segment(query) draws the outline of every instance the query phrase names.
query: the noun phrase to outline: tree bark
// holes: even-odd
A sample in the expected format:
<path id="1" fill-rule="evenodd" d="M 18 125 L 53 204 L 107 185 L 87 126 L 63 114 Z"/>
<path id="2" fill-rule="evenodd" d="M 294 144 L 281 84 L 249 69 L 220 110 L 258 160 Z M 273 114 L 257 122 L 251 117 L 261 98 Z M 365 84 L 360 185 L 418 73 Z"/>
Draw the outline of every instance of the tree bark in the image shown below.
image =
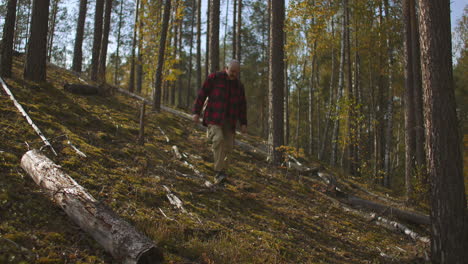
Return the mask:
<path id="1" fill-rule="evenodd" d="M 236 40 L 237 35 L 236 30 L 237 23 L 236 25 L 237 5 L 237 0 L 234 0 L 233 3 L 233 19 L 232 36 L 232 58 L 234 59 L 237 57 L 236 54 L 237 38 Z"/>
<path id="2" fill-rule="evenodd" d="M 124 1 L 120 0 L 120 7 L 118 15 L 119 19 L 118 26 L 118 30 L 116 44 L 117 45 L 116 50 L 115 68 L 114 73 L 114 83 L 116 86 L 120 86 L 119 76 L 120 60 L 120 53 L 121 37 L 121 33 L 123 18 L 123 5 Z"/>
<path id="3" fill-rule="evenodd" d="M 196 77 L 196 83 L 195 87 L 200 87 L 202 84 L 202 76 L 201 55 L 201 14 L 202 2 L 203 1 L 199 0 L 197 2 L 197 45 L 196 66 L 197 70 Z"/>
<path id="4" fill-rule="evenodd" d="M 286 59 L 285 61 L 284 74 L 284 79 L 285 83 L 284 92 L 285 97 L 284 102 L 284 130 L 285 132 L 284 143 L 287 147 L 289 145 L 290 129 L 289 124 L 289 93 L 288 72 L 288 63 Z M 286 41 L 286 35 L 285 37 L 285 43 Z"/>
<path id="5" fill-rule="evenodd" d="M 209 70 L 211 74 L 219 70 L 219 31 L 220 9 L 220 0 L 211 0 L 210 15 L 210 20 L 209 43 Z"/>
<path id="6" fill-rule="evenodd" d="M 81 186 L 68 175 L 61 170 L 61 168 L 37 150 L 32 150 L 24 154 L 21 160 L 21 166 L 32 178 L 36 183 L 48 193 L 51 197 L 67 214 L 72 220 L 95 239 L 108 252 L 119 262 L 124 263 L 162 263 L 163 259 L 162 253 L 150 239 L 138 231 L 127 222 L 121 218 L 109 208 L 95 199 Z"/>
<path id="7" fill-rule="evenodd" d="M 242 18 L 242 0 L 238 0 L 237 21 L 236 28 L 237 26 L 236 33 L 237 37 L 236 38 L 236 47 L 235 45 L 236 53 L 236 57 L 235 57 L 240 63 L 241 61 L 241 44 Z"/>
<path id="8" fill-rule="evenodd" d="M 142 2 L 136 13 L 136 14 L 139 18 L 138 31 L 138 51 L 136 67 L 136 92 L 140 94 L 142 93 L 143 77 L 144 73 L 143 72 L 143 60 L 142 56 L 143 42 L 143 19 L 139 16 L 141 16 L 141 10 L 144 10 L 144 2 Z"/>
<path id="9" fill-rule="evenodd" d="M 384 178 L 383 185 L 389 189 L 391 182 L 392 171 L 391 164 L 391 157 L 393 142 L 393 96 L 394 98 L 393 89 L 393 65 L 394 61 L 393 56 L 393 46 L 391 42 L 391 27 L 389 27 L 390 23 L 390 11 L 389 4 L 388 0 L 384 0 L 385 17 L 385 21 L 387 25 L 386 36 L 387 61 L 388 69 L 388 90 L 387 117 L 387 122 L 385 134 L 385 143 L 384 166 Z"/>
<path id="10" fill-rule="evenodd" d="M 330 124 L 331 120 L 331 116 L 334 93 L 334 88 L 335 66 L 335 51 L 334 47 L 333 42 L 330 43 L 331 47 L 331 68 L 329 90 L 328 111 L 327 110 L 326 120 L 321 146 L 319 153 L 319 160 L 323 159 L 325 151 L 326 145 L 328 145 L 329 139 L 328 137 Z M 332 40 L 334 37 L 334 20 L 332 16 L 331 21 L 331 32 Z"/>
<path id="11" fill-rule="evenodd" d="M 411 46 L 413 59 L 412 60 L 413 83 L 414 99 L 413 103 L 414 105 L 414 125 L 415 147 L 414 156 L 415 154 L 415 165 L 421 168 L 425 166 L 425 161 L 424 140 L 425 142 L 424 133 L 423 102 L 421 72 L 420 43 L 419 39 L 418 20 L 416 10 L 416 5 L 415 0 L 410 0 L 409 12 L 410 18 L 412 41 Z"/>
<path id="12" fill-rule="evenodd" d="M 153 95 L 153 110 L 160 112 L 161 105 L 161 100 L 162 78 L 162 74 L 164 62 L 165 50 L 167 34 L 170 15 L 171 9 L 171 0 L 165 0 L 163 20 L 161 34 L 159 44 L 158 61 L 157 66 L 155 82 L 155 91 Z"/>
<path id="13" fill-rule="evenodd" d="M 80 0 L 79 13 L 75 38 L 74 53 L 72 66 L 72 70 L 80 73 L 82 70 L 82 47 L 84 35 L 84 30 L 86 17 L 87 5 L 87 0 Z"/>
<path id="14" fill-rule="evenodd" d="M 101 43 L 101 47 L 99 63 L 98 76 L 98 80 L 103 83 L 106 83 L 106 68 L 107 52 L 109 39 L 110 25 L 111 20 L 112 4 L 113 0 L 106 0 L 105 5 L 104 31 L 103 32 Z"/>
<path id="15" fill-rule="evenodd" d="M 229 0 L 227 0 L 226 7 L 225 21 L 224 28 L 223 46 L 223 55 L 222 66 L 223 68 L 226 64 L 226 46 L 227 32 L 228 19 L 229 7 Z"/>
<path id="16" fill-rule="evenodd" d="M 348 0 L 344 0 L 344 4 L 346 24 L 345 30 L 346 30 L 345 44 L 346 60 L 346 74 L 347 78 L 346 82 L 347 86 L 347 98 L 350 103 L 351 109 L 348 113 L 347 118 L 347 142 L 345 146 L 346 152 L 346 163 L 345 165 L 346 169 L 350 175 L 355 175 L 356 171 L 355 148 L 355 124 L 356 118 L 355 114 L 356 108 L 354 97 L 352 75 L 351 47 L 350 40 L 351 36 L 350 31 L 350 9 Z"/>
<path id="17" fill-rule="evenodd" d="M 53 43 L 55 32 L 58 9 L 59 0 L 53 0 L 52 11 L 51 18 L 49 19 L 50 25 L 49 23 L 48 36 L 48 42 L 47 46 L 48 48 L 48 52 L 47 61 L 50 62 L 52 54 L 53 47 Z"/>
<path id="18" fill-rule="evenodd" d="M 96 81 L 98 77 L 99 61 L 101 48 L 102 34 L 103 27 L 102 26 L 103 22 L 103 18 L 104 0 L 96 0 L 95 14 L 94 23 L 94 28 L 93 45 L 91 65 L 91 80 Z"/>
<path id="19" fill-rule="evenodd" d="M 414 170 L 415 135 L 414 126 L 415 121 L 414 112 L 414 84 L 413 77 L 414 79 L 413 68 L 414 59 L 412 45 L 413 40 L 414 42 L 410 20 L 410 5 L 414 4 L 413 0 L 404 0 L 403 5 L 403 13 L 405 32 L 404 44 L 405 58 L 405 95 L 404 93 L 405 108 L 405 176 L 406 196 L 407 202 L 410 202 L 413 190 L 412 185 L 412 177 Z"/>
<path id="20" fill-rule="evenodd" d="M 140 0 L 137 0 L 136 5 L 135 16 L 134 29 L 132 41 L 132 48 L 131 59 L 130 72 L 128 88 L 130 92 L 133 92 L 135 88 L 135 51 L 136 43 L 137 31 L 139 15 L 139 10 Z"/>
<path id="21" fill-rule="evenodd" d="M 210 40 L 209 42 L 210 36 L 210 27 L 211 23 L 210 19 L 211 15 L 211 1 L 213 0 L 207 0 L 207 14 L 206 25 L 207 27 L 206 32 L 206 36 L 205 40 L 206 44 L 205 61 L 205 76 L 208 76 L 210 70 L 209 66 L 210 54 L 209 55 L 210 47 Z"/>
<path id="22" fill-rule="evenodd" d="M 24 74 L 25 79 L 38 82 L 42 81 L 46 81 L 46 70 L 47 48 L 47 38 L 49 7 L 49 0 L 34 0 L 31 23 L 31 29 L 30 38 L 28 42 Z"/>
<path id="23" fill-rule="evenodd" d="M 270 28 L 271 36 L 269 66 L 270 64 L 269 79 L 269 107 L 270 111 L 269 116 L 269 126 L 268 149 L 268 153 L 270 161 L 275 164 L 279 163 L 282 159 L 281 154 L 276 148 L 284 145 L 284 133 L 283 118 L 284 106 L 283 102 L 284 98 L 284 32 L 285 4 L 284 0 L 276 0 L 271 3 L 272 12 Z M 240 58 L 240 52 L 236 55 Z M 238 13 L 242 13 L 240 9 Z M 237 42 L 240 42 L 239 37 Z"/>
<path id="24" fill-rule="evenodd" d="M 340 115 L 340 105 L 341 98 L 343 94 L 344 84 L 345 57 L 345 47 L 346 31 L 345 27 L 346 23 L 345 15 L 343 15 L 342 34 L 341 44 L 340 59 L 339 69 L 338 84 L 338 88 L 336 100 L 335 115 Z M 337 161 L 338 150 L 339 120 L 338 116 L 334 120 L 332 135 L 332 145 L 330 161 L 330 166 L 335 166 Z"/>
<path id="25" fill-rule="evenodd" d="M 314 144 L 313 143 L 313 135 L 314 137 L 313 128 L 314 130 L 313 123 L 314 106 L 313 104 L 314 100 L 315 84 L 314 79 L 316 62 L 315 47 L 316 43 L 313 44 L 312 59 L 311 66 L 312 68 L 311 73 L 309 90 L 308 97 L 308 131 L 308 138 L 307 151 L 309 155 L 312 155 L 313 151 Z"/>
<path id="26" fill-rule="evenodd" d="M 17 0 L 8 0 L 7 12 L 4 25 L 2 41 L 0 57 L 1 57 L 0 66 L 0 75 L 4 77 L 8 77 L 8 78 L 12 76 L 13 49 L 13 45 L 14 35 L 16 16 Z"/>
<path id="27" fill-rule="evenodd" d="M 189 55 L 188 59 L 189 61 L 188 78 L 187 85 L 186 104 L 186 108 L 190 108 L 191 104 L 191 98 L 193 95 L 194 91 L 192 91 L 191 83 L 193 59 L 192 57 L 193 53 L 193 44 L 194 34 L 195 14 L 194 12 L 195 8 L 196 2 L 193 0 L 191 1 L 193 2 L 192 9 L 191 26 L 191 30 L 189 51 Z"/>
<path id="28" fill-rule="evenodd" d="M 467 208 L 463 175 L 463 164 L 461 152 L 453 80 L 450 12 L 450 0 L 439 1 L 429 0 L 427 1 L 419 1 L 420 13 L 420 21 L 419 25 L 421 49 L 421 56 L 425 121 L 425 128 L 427 156 L 427 162 L 431 191 L 431 257 L 432 263 L 465 263 L 468 258 L 468 221 Z"/>

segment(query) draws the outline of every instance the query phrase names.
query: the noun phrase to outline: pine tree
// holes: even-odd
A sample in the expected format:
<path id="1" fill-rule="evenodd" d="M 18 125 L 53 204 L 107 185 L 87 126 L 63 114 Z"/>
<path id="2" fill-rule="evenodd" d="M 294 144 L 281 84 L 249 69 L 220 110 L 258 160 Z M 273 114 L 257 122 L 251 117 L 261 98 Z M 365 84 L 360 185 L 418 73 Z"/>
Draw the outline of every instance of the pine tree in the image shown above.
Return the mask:
<path id="1" fill-rule="evenodd" d="M 103 18 L 104 0 L 96 0 L 95 14 L 94 23 L 94 27 L 93 46 L 92 50 L 91 71 L 90 76 L 93 81 L 97 81 L 98 77 L 99 61 L 101 48 L 102 38 L 103 22 Z"/>
<path id="2" fill-rule="evenodd" d="M 270 110 L 269 117 L 269 122 L 268 153 L 270 161 L 274 163 L 279 163 L 282 157 L 280 152 L 276 149 L 284 144 L 283 121 L 283 116 L 284 106 L 283 102 L 284 98 L 283 94 L 284 92 L 284 33 L 283 33 L 285 13 L 285 5 L 284 0 L 276 0 L 271 3 L 272 11 L 270 29 L 271 34 L 270 51 L 269 91 L 269 106 Z M 236 56 L 240 57 L 239 52 Z"/>
<path id="3" fill-rule="evenodd" d="M 105 8 L 104 25 L 102 38 L 101 43 L 101 48 L 99 61 L 98 76 L 98 80 L 101 82 L 105 83 L 106 81 L 106 70 L 107 52 L 109 39 L 110 27 L 112 8 L 112 0 L 106 0 L 105 3 Z"/>
<path id="4" fill-rule="evenodd" d="M 210 20 L 209 43 L 209 70 L 211 74 L 219 69 L 219 33 L 220 11 L 220 0 L 211 0 L 210 13 Z"/>
<path id="5" fill-rule="evenodd" d="M 87 0 L 80 0 L 79 13 L 77 24 L 75 39 L 74 51 L 72 69 L 73 70 L 77 72 L 81 72 L 82 70 L 82 47 L 84 35 L 84 29 L 86 17 L 87 4 Z"/>
<path id="6" fill-rule="evenodd" d="M 420 37 L 424 104 L 426 127 L 425 126 L 428 171 L 431 184 L 431 257 L 432 263 L 464 263 L 468 258 L 468 221 L 467 208 L 463 178 L 463 163 L 461 154 L 453 83 L 450 11 L 450 0 L 429 0 L 420 2 Z"/>
<path id="7" fill-rule="evenodd" d="M 9 0 L 8 3 L 4 26 L 3 31 L 2 43 L 0 53 L 1 58 L 0 65 L 0 75 L 3 77 L 11 77 L 12 73 L 13 49 L 14 31 L 15 27 L 14 27 L 16 19 L 16 14 L 17 0 Z"/>
<path id="8" fill-rule="evenodd" d="M 29 80 L 38 82 L 41 81 L 46 81 L 46 71 L 47 49 L 47 34 L 48 26 L 49 4 L 49 0 L 34 0 L 31 23 L 31 31 L 28 43 L 24 73 L 24 78 Z"/>
<path id="9" fill-rule="evenodd" d="M 155 84 L 155 91 L 153 95 L 153 110 L 160 112 L 161 105 L 161 98 L 162 80 L 162 76 L 164 61 L 166 42 L 168 27 L 171 9 L 171 0 L 166 0 L 164 6 L 164 10 L 163 21 L 160 40 L 159 43 L 159 47 L 157 67 L 156 73 Z"/>

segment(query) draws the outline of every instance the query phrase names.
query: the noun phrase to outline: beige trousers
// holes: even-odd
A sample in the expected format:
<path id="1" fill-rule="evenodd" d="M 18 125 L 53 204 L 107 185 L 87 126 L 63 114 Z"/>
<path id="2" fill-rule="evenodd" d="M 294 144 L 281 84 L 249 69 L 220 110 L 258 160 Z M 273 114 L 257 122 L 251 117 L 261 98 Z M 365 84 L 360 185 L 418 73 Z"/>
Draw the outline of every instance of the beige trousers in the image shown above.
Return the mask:
<path id="1" fill-rule="evenodd" d="M 221 126 L 217 125 L 209 124 L 207 134 L 208 139 L 212 142 L 212 149 L 214 157 L 214 171 L 218 172 L 221 171 L 226 170 L 227 166 L 227 155 L 232 151 L 234 143 L 234 133 L 231 128 L 227 121 L 226 123 Z"/>

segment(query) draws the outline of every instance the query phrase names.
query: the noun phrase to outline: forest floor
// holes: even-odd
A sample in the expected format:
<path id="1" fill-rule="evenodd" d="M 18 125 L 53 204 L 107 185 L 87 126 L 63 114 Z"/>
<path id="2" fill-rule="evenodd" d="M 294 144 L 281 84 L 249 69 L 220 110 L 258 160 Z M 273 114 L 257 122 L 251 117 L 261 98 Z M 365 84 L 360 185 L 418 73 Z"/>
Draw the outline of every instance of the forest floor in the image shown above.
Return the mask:
<path id="1" fill-rule="evenodd" d="M 203 186 L 205 179 L 212 180 L 212 158 L 206 135 L 190 122 L 167 112 L 146 114 L 145 145 L 137 145 L 140 103 L 119 93 L 109 97 L 74 95 L 63 90 L 64 83 L 81 83 L 74 73 L 49 65 L 47 83 L 39 84 L 22 80 L 22 62 L 16 57 L 13 77 L 5 80 L 17 99 L 59 153 L 57 157 L 46 151 L 47 155 L 96 198 L 103 202 L 158 244 L 164 253 L 167 263 L 418 263 L 422 263 L 429 245 L 414 241 L 402 234 L 395 233 L 342 209 L 339 204 L 324 193 L 325 184 L 308 181 L 300 173 L 286 168 L 271 166 L 262 158 L 237 149 L 233 153 L 229 170 L 229 181 L 224 189 L 211 190 Z M 112 258 L 102 247 L 70 220 L 32 180 L 20 167 L 20 158 L 30 148 L 39 148 L 44 145 L 1 88 L 0 107 L 0 263 L 112 263 Z M 171 151 L 174 144 L 187 156 L 186 160 L 195 166 L 206 178 L 195 177 L 194 171 L 175 158 Z M 168 201 L 163 184 L 182 200 L 187 214 L 176 208 Z M 83 159 L 67 144 L 68 139 L 88 157 Z M 427 236 L 426 229 L 415 227 L 418 231 Z M 161 130 L 169 137 L 168 143 Z"/>

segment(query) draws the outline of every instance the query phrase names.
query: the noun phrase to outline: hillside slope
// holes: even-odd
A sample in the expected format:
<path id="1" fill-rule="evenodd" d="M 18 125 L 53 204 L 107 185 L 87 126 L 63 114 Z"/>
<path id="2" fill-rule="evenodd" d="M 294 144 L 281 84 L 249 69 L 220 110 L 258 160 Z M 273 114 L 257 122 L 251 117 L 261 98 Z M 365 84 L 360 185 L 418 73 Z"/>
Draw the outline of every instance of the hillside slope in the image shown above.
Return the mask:
<path id="1" fill-rule="evenodd" d="M 236 149 L 233 154 L 232 165 L 228 172 L 231 177 L 225 189 L 212 190 L 204 187 L 205 179 L 211 180 L 211 153 L 204 134 L 189 122 L 166 112 L 146 114 L 146 144 L 137 146 L 139 102 L 118 93 L 110 97 L 73 95 L 62 90 L 64 82 L 79 83 L 79 79 L 70 72 L 50 66 L 48 70 L 48 82 L 44 84 L 29 83 L 20 78 L 22 66 L 20 61 L 15 59 L 14 79 L 6 79 L 7 84 L 34 121 L 49 139 L 59 154 L 56 158 L 48 150 L 44 152 L 94 196 L 155 241 L 163 250 L 168 263 L 420 263 L 427 246 L 413 241 L 407 237 L 387 230 L 351 213 L 343 211 L 339 205 L 323 193 L 324 186 L 306 180 L 295 171 L 273 167 L 260 158 Z M 0 263 L 111 263 L 112 259 L 91 237 L 79 229 L 44 193 L 19 166 L 21 156 L 30 148 L 40 148 L 43 144 L 2 90 L 0 97 L 0 197 Z M 173 144 L 187 155 L 187 160 L 206 177 L 202 179 L 172 154 Z M 169 203 L 164 185 L 182 200 L 186 214 Z M 69 140 L 89 157 L 83 159 L 67 144 Z M 169 137 L 168 143 L 161 130 Z"/>

